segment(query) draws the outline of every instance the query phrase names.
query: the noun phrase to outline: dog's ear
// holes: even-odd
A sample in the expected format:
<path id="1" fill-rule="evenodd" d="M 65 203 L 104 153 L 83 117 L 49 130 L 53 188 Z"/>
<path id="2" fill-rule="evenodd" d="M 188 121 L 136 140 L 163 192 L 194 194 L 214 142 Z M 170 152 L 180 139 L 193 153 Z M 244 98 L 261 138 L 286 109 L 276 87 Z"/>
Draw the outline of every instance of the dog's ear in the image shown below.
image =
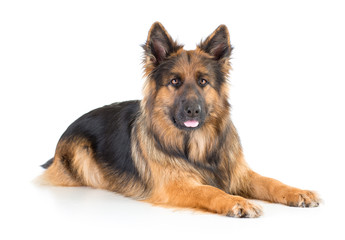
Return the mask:
<path id="1" fill-rule="evenodd" d="M 173 41 L 171 37 L 160 22 L 155 22 L 151 27 L 149 31 L 147 40 L 145 44 L 144 46 L 143 44 L 144 51 L 145 49 L 146 64 L 151 63 L 155 65 L 157 65 L 167 58 L 170 54 L 177 51 L 184 46 L 178 44 L 174 41 Z"/>
<path id="2" fill-rule="evenodd" d="M 216 30 L 203 41 L 198 46 L 201 50 L 209 54 L 214 57 L 215 60 L 218 60 L 229 59 L 231 54 L 232 48 L 230 44 L 230 38 L 228 30 L 226 26 L 224 25 L 220 25 Z"/>

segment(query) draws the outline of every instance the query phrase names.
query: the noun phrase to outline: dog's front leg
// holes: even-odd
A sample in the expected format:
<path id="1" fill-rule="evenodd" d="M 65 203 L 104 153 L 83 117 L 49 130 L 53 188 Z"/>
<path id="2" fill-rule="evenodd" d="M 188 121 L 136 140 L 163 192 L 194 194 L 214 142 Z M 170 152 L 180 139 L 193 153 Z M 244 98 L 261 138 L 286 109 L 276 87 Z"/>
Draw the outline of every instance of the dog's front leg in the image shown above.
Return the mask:
<path id="1" fill-rule="evenodd" d="M 176 182 L 167 185 L 161 193 L 157 197 L 151 198 L 148 202 L 176 207 L 184 207 L 198 209 L 233 217 L 256 217 L 260 216 L 262 212 L 261 207 L 239 196 L 230 195 L 219 189 L 208 185 L 190 185 L 184 182 Z"/>
<path id="2" fill-rule="evenodd" d="M 251 198 L 273 202 L 278 203 L 284 204 L 289 206 L 300 207 L 317 207 L 320 201 L 316 193 L 311 191 L 303 190 L 286 185 L 274 179 L 270 178 L 264 177 L 256 173 L 251 171 L 248 176 L 249 183 L 250 189 L 248 194 Z"/>

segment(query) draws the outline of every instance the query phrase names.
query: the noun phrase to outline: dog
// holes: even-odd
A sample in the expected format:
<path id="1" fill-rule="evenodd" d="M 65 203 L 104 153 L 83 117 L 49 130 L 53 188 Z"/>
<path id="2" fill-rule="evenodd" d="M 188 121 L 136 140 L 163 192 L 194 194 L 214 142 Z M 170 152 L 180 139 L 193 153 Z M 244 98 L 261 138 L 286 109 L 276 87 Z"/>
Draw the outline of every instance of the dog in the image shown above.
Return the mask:
<path id="1" fill-rule="evenodd" d="M 146 42 L 143 46 L 144 52 L 144 75 L 146 79 L 141 100 L 116 103 L 96 109 L 82 116 L 70 125 L 59 140 L 54 157 L 42 166 L 46 169 L 42 176 L 45 181 L 57 186 L 87 186 L 112 191 L 142 201 L 161 206 L 195 209 L 233 217 L 259 217 L 263 208 L 247 199 L 256 199 L 298 207 L 318 207 L 319 199 L 316 193 L 288 186 L 274 179 L 264 177 L 251 170 L 245 161 L 238 134 L 230 117 L 230 105 L 228 101 L 230 61 L 232 49 L 228 29 L 222 24 L 193 50 L 184 50 L 182 45 L 173 40 L 161 23 L 155 22 L 150 28 Z"/>

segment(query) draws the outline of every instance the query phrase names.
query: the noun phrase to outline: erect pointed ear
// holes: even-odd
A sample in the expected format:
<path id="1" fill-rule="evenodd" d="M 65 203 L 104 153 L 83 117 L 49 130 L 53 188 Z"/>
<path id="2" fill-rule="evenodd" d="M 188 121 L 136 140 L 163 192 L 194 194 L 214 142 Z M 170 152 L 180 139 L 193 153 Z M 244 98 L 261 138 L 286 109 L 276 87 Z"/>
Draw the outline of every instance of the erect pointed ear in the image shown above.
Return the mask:
<path id="1" fill-rule="evenodd" d="M 224 25 L 220 25 L 211 35 L 206 38 L 206 40 L 202 41 L 198 47 L 205 52 L 209 54 L 214 57 L 215 60 L 219 60 L 227 58 L 228 59 L 229 58 L 231 54 L 232 48 L 230 44 L 230 38 L 228 30 L 226 26 Z"/>
<path id="2" fill-rule="evenodd" d="M 149 61 L 157 65 L 168 57 L 171 53 L 175 52 L 184 46 L 178 44 L 174 41 L 173 41 L 171 37 L 160 22 L 155 22 L 151 27 L 149 31 L 148 36 L 146 43 L 143 47 L 145 51 L 146 59 L 146 61 Z"/>

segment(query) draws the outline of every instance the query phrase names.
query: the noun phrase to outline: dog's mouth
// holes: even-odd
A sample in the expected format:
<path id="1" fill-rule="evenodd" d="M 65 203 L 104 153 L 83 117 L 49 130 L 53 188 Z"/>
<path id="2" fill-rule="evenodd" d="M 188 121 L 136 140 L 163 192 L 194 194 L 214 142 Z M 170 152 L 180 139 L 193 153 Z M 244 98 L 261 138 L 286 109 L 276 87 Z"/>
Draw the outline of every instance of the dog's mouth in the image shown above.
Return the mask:
<path id="1" fill-rule="evenodd" d="M 189 121 L 185 121 L 184 124 L 186 127 L 190 128 L 194 128 L 198 126 L 199 125 L 199 121 L 195 120 L 187 120 Z"/>
<path id="2" fill-rule="evenodd" d="M 177 120 L 174 116 L 172 119 L 175 126 L 180 129 L 187 130 L 192 130 L 200 128 L 202 124 L 199 119 L 195 119 L 181 120 Z"/>

